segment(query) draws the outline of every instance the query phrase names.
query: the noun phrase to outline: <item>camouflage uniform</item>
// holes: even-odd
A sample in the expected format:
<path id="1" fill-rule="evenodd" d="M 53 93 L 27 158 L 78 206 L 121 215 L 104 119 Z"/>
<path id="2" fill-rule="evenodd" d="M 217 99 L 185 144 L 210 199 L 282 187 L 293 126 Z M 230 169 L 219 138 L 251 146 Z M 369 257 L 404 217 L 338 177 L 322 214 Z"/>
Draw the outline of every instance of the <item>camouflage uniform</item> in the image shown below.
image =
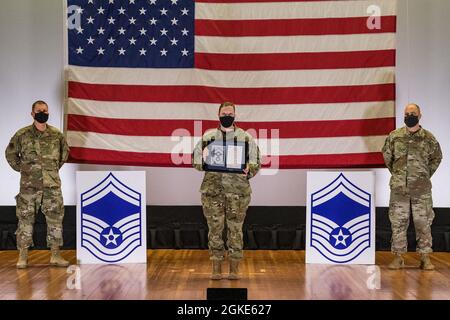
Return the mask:
<path id="1" fill-rule="evenodd" d="M 392 175 L 390 181 L 391 193 L 390 197 L 389 216 L 391 222 L 392 232 L 391 249 L 394 254 L 401 254 L 407 252 L 407 229 L 409 225 L 409 218 L 412 210 L 413 219 L 416 232 L 417 246 L 417 251 L 424 254 L 432 252 L 432 244 L 431 225 L 434 218 L 431 190 L 431 177 L 437 169 L 442 159 L 442 152 L 439 144 L 433 135 L 428 131 L 422 128 L 411 134 L 405 126 L 391 132 L 387 138 L 382 149 L 385 163 Z"/>
<path id="2" fill-rule="evenodd" d="M 60 130 L 48 125 L 45 131 L 41 132 L 32 125 L 19 130 L 11 139 L 5 153 L 7 161 L 14 170 L 21 173 L 20 186 L 20 191 L 16 198 L 16 213 L 18 220 L 18 227 L 16 232 L 18 249 L 24 249 L 34 245 L 32 237 L 35 215 L 40 208 L 45 216 L 47 224 L 47 243 L 49 247 L 61 246 L 63 242 L 62 235 L 62 222 L 64 214 L 64 208 L 61 187 L 61 183 L 58 171 L 68 158 L 69 149 L 66 141 Z"/>
<path id="3" fill-rule="evenodd" d="M 193 154 L 193 166 L 198 170 L 202 171 L 202 151 L 203 141 L 218 140 L 222 140 L 224 133 L 226 140 L 232 140 L 236 137 L 238 141 L 248 141 L 249 145 L 249 171 L 247 176 L 237 173 L 206 172 L 202 184 L 200 188 L 203 211 L 207 221 L 209 230 L 208 237 L 208 243 L 211 260 L 223 260 L 225 251 L 224 244 L 222 237 L 226 218 L 227 232 L 227 243 L 229 258 L 236 260 L 242 259 L 243 237 L 242 228 L 251 197 L 251 188 L 248 180 L 257 174 L 260 168 L 260 161 L 259 150 L 251 135 L 239 128 L 235 126 L 234 131 L 225 133 L 219 129 L 213 129 L 206 132 L 195 148 Z"/>

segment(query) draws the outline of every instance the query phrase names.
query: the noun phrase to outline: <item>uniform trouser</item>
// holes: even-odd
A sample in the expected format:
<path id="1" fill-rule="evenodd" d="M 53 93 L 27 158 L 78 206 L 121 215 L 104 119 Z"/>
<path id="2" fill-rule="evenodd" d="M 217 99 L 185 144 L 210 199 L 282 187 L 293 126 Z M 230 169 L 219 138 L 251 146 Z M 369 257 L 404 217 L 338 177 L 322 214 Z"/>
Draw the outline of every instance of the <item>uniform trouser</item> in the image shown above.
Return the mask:
<path id="1" fill-rule="evenodd" d="M 16 232 L 17 244 L 17 248 L 20 249 L 27 248 L 33 245 L 33 230 L 36 214 L 40 208 L 46 219 L 47 227 L 47 243 L 48 247 L 62 246 L 63 242 L 62 233 L 62 223 L 64 215 L 64 208 L 62 194 L 60 188 L 45 188 L 47 189 L 31 191 L 21 192 L 16 196 L 16 215 L 18 219 L 18 227 Z"/>
<path id="2" fill-rule="evenodd" d="M 223 236 L 223 232 L 226 219 L 227 229 L 227 241 L 228 255 L 230 259 L 240 260 L 243 256 L 242 250 L 243 246 L 243 235 L 242 228 L 248 206 L 250 202 L 250 195 L 246 195 L 230 194 L 226 194 L 212 195 L 202 194 L 203 213 L 206 218 L 209 230 L 208 233 L 208 244 L 211 260 L 223 260 L 225 252 Z"/>
<path id="3" fill-rule="evenodd" d="M 417 252 L 422 253 L 428 253 L 432 252 L 432 242 L 431 225 L 434 218 L 434 214 L 432 202 L 432 197 L 431 193 L 427 193 L 417 196 L 411 196 L 407 194 L 398 193 L 392 191 L 390 197 L 389 216 L 392 230 L 391 251 L 396 254 L 401 254 L 407 252 L 407 230 L 409 225 L 411 212 L 412 213 L 414 225 L 416 233 L 417 247 Z"/>

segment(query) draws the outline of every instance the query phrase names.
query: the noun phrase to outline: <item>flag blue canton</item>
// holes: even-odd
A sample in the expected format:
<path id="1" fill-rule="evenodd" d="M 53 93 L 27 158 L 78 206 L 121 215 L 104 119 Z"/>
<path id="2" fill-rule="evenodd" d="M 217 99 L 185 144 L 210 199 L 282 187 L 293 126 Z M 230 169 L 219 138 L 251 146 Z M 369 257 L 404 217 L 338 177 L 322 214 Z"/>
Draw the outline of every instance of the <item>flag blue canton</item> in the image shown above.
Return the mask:
<path id="1" fill-rule="evenodd" d="M 68 29 L 68 41 L 69 65 L 100 67 L 164 68 L 192 68 L 194 64 L 194 0 L 68 0 L 68 18 L 79 15 L 80 19 L 80 27 L 73 29 Z"/>

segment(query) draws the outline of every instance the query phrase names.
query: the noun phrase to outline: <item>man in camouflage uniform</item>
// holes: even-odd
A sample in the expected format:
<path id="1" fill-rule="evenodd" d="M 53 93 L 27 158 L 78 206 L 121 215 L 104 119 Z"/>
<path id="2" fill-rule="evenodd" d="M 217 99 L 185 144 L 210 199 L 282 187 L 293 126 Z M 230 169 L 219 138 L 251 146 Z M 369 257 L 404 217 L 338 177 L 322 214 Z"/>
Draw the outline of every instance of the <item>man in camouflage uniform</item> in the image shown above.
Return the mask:
<path id="1" fill-rule="evenodd" d="M 68 158 L 69 148 L 63 135 L 59 130 L 47 124 L 48 116 L 48 105 L 43 101 L 38 101 L 33 104 L 31 114 L 34 120 L 32 125 L 22 128 L 12 137 L 5 151 L 7 161 L 14 170 L 21 173 L 20 186 L 20 191 L 16 198 L 16 213 L 18 220 L 18 227 L 16 232 L 19 255 L 17 267 L 21 269 L 28 267 L 28 248 L 33 245 L 33 228 L 35 220 L 35 214 L 41 209 L 46 218 L 47 226 L 47 243 L 51 250 L 50 265 L 65 267 L 69 263 L 60 256 L 59 247 L 63 244 L 62 233 L 62 222 L 64 214 L 64 208 L 59 174 L 59 170 Z"/>
<path id="2" fill-rule="evenodd" d="M 416 232 L 417 250 L 421 255 L 421 261 L 420 268 L 433 271 L 434 267 L 430 261 L 429 255 L 432 251 L 432 244 L 431 225 L 434 218 L 431 189 L 431 177 L 437 169 L 442 159 L 442 152 L 439 144 L 433 135 L 418 124 L 421 114 L 419 106 L 409 103 L 404 112 L 406 126 L 392 131 L 386 140 L 382 150 L 385 163 L 392 175 L 390 181 L 391 194 L 390 199 L 389 216 L 391 223 L 392 231 L 391 250 L 395 256 L 388 268 L 393 269 L 400 269 L 405 265 L 402 256 L 407 250 L 407 229 L 409 225 L 409 219 L 412 211 L 413 220 Z"/>
<path id="3" fill-rule="evenodd" d="M 242 258 L 243 239 L 242 228 L 251 196 L 251 188 L 248 180 L 255 176 L 260 168 L 259 150 L 251 135 L 234 124 L 235 108 L 234 103 L 224 102 L 219 108 L 220 127 L 215 129 L 208 130 L 196 146 L 193 153 L 193 166 L 198 170 L 203 171 L 203 162 L 208 155 L 208 149 L 203 147 L 205 142 L 213 140 L 220 141 L 224 139 L 228 140 L 247 141 L 249 148 L 249 161 L 244 173 L 212 172 L 206 172 L 200 189 L 203 211 L 207 221 L 209 230 L 208 237 L 208 243 L 212 265 L 212 272 L 211 279 L 218 280 L 222 278 L 221 271 L 221 265 L 225 255 L 224 242 L 222 238 L 225 221 L 227 226 L 227 240 L 228 254 L 230 261 L 230 271 L 228 279 L 233 280 L 239 279 L 239 273 L 238 269 L 239 263 Z"/>

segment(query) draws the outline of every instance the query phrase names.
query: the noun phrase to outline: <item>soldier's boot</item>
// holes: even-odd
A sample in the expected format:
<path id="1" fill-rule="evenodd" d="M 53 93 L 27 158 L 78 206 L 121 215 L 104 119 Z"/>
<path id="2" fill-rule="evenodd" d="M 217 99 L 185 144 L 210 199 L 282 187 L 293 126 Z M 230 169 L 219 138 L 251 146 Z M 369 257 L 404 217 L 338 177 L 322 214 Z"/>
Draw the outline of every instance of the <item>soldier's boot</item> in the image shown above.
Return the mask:
<path id="1" fill-rule="evenodd" d="M 211 277 L 210 275 L 211 280 L 221 280 L 222 278 L 221 265 L 222 267 L 222 261 L 218 260 L 213 260 L 212 263 L 212 272 Z"/>
<path id="2" fill-rule="evenodd" d="M 434 270 L 435 268 L 433 264 L 431 263 L 430 258 L 428 254 L 421 254 L 421 259 L 420 268 L 424 270 Z"/>
<path id="3" fill-rule="evenodd" d="M 50 266 L 63 267 L 67 267 L 69 264 L 69 262 L 63 258 L 60 254 L 60 252 L 59 247 L 52 247 L 51 250 Z"/>
<path id="4" fill-rule="evenodd" d="M 19 269 L 24 269 L 28 267 L 28 248 L 22 248 L 24 249 L 19 249 L 19 257 L 16 266 Z"/>
<path id="5" fill-rule="evenodd" d="M 228 278 L 230 280 L 236 280 L 240 279 L 239 270 L 239 265 L 240 261 L 235 259 L 230 259 L 230 270 Z"/>
<path id="6" fill-rule="evenodd" d="M 395 254 L 395 256 L 393 260 L 389 265 L 388 268 L 392 270 L 396 270 L 400 269 L 404 267 L 404 261 L 401 254 Z"/>

